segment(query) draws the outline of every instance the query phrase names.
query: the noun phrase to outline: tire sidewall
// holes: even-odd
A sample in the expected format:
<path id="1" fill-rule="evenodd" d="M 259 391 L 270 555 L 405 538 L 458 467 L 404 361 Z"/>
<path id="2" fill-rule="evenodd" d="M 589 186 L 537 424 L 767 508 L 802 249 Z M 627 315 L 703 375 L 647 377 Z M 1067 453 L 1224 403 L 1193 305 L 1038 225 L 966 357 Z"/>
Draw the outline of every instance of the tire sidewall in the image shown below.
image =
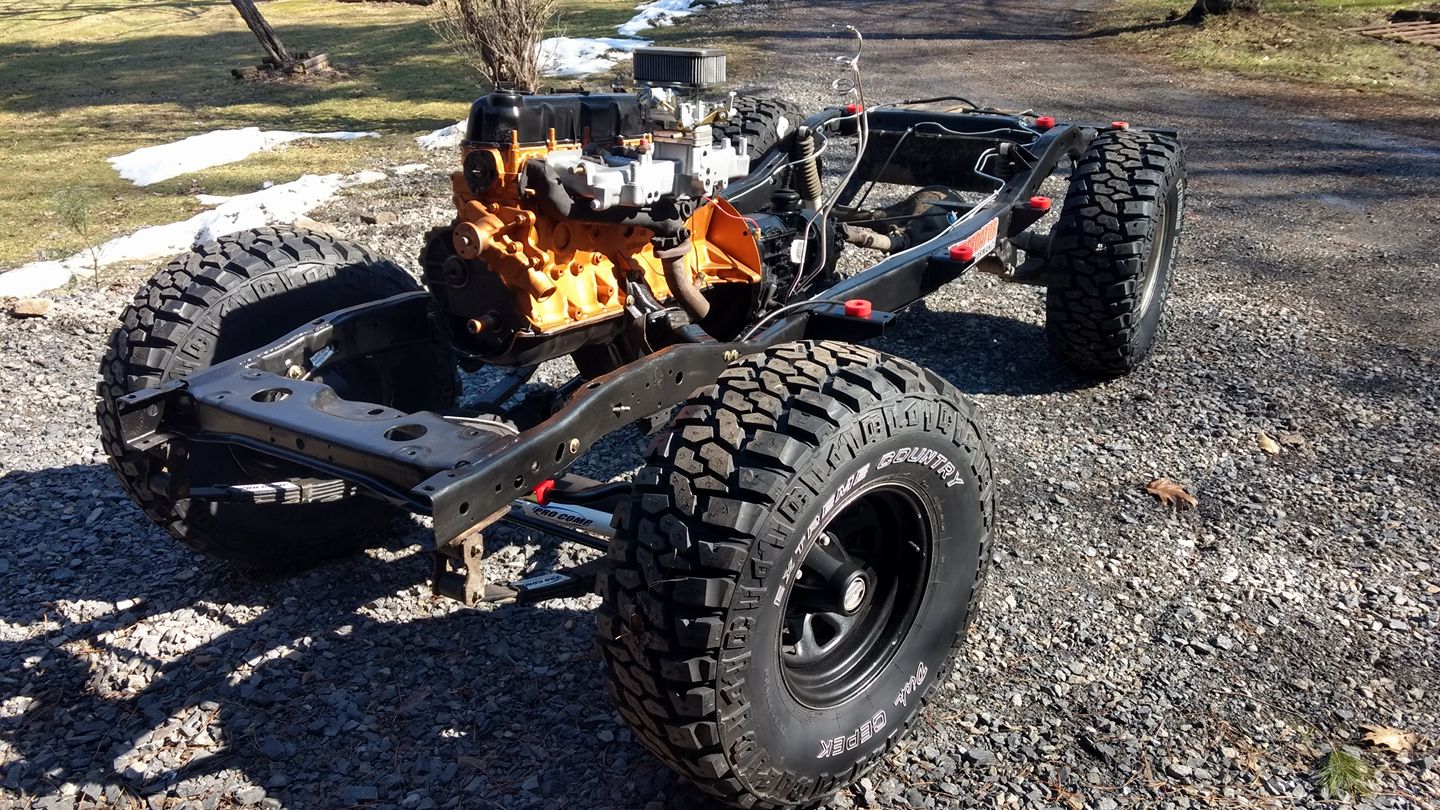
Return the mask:
<path id="1" fill-rule="evenodd" d="M 944 677 L 957 636 L 967 624 L 985 540 L 983 497 L 973 449 L 963 446 L 956 430 L 924 430 L 923 422 L 885 431 L 876 429 L 901 412 L 959 415 L 938 397 L 909 397 L 898 402 L 880 403 L 862 412 L 814 451 L 788 484 L 777 507 L 759 528 L 750 563 L 742 573 L 727 616 L 719 679 L 720 695 L 748 702 L 748 711 L 722 726 L 725 748 L 737 763 L 757 751 L 762 759 L 736 769 L 755 790 L 798 800 L 815 793 L 814 783 L 836 778 L 872 759 L 910 724 L 929 691 Z M 850 501 L 880 486 L 898 486 L 908 490 L 927 513 L 933 538 L 925 592 L 903 641 L 883 669 L 856 695 L 834 709 L 816 710 L 802 704 L 790 693 L 781 670 L 779 652 L 785 595 L 820 529 Z M 826 481 L 816 494 L 809 482 Z M 930 465 L 910 461 L 918 456 L 930 459 Z"/>
<path id="2" fill-rule="evenodd" d="M 1179 253 L 1178 244 L 1183 219 L 1185 196 L 1185 178 L 1178 170 L 1178 164 L 1172 162 L 1161 185 L 1161 198 L 1158 212 L 1151 224 L 1151 231 L 1142 260 L 1142 268 L 1148 267 L 1154 250 L 1165 251 L 1153 271 L 1157 276 L 1153 293 L 1149 299 L 1140 298 L 1141 310 L 1135 314 L 1138 321 L 1134 338 L 1137 360 L 1147 355 L 1153 346 L 1158 333 Z M 1143 289 L 1151 281 L 1143 269 L 1135 283 Z"/>

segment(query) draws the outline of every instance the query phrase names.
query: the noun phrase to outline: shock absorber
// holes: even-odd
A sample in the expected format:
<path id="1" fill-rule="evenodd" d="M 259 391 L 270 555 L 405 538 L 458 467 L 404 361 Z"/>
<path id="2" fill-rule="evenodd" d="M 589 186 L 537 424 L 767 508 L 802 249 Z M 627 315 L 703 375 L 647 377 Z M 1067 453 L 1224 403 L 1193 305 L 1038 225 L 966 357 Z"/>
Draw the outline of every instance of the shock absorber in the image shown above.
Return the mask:
<path id="1" fill-rule="evenodd" d="M 796 136 L 792 150 L 792 160 L 796 163 L 794 187 L 800 194 L 806 208 L 815 209 L 823 193 L 819 164 L 816 158 L 816 137 L 814 131 L 806 127 L 802 127 Z"/>

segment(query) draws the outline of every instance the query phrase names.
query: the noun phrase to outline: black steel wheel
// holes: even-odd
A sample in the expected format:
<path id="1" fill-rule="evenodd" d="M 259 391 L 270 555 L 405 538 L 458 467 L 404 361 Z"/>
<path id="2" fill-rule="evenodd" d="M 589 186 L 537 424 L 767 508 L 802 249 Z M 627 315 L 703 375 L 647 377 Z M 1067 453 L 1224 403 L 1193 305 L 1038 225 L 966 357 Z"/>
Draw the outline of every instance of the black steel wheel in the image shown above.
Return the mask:
<path id="1" fill-rule="evenodd" d="M 820 532 L 806 554 L 783 608 L 780 668 L 787 687 L 798 701 L 816 709 L 835 708 L 863 691 L 891 661 L 898 642 L 913 623 L 926 582 L 934 541 L 934 528 L 919 495 L 900 483 L 872 487 L 849 498 Z"/>
<path id="2" fill-rule="evenodd" d="M 1153 349 L 1178 256 L 1178 241 L 1184 214 L 1186 178 L 1183 150 L 1174 138 L 1147 132 L 1112 130 L 1096 136 L 1076 166 L 1051 241 L 1045 329 L 1053 354 L 1077 371 L 1100 376 L 1121 376 L 1134 370 Z"/>
<path id="3" fill-rule="evenodd" d="M 993 504 L 990 452 L 970 402 L 934 374 L 907 361 L 841 342 L 805 342 L 781 346 L 742 360 L 693 396 L 652 444 L 630 500 L 617 512 L 617 532 L 600 585 L 599 635 L 610 687 L 622 715 L 649 749 L 704 790 L 738 807 L 773 808 L 810 805 L 860 778 L 910 728 L 928 695 L 943 681 L 967 627 L 989 555 Z"/>
<path id="4" fill-rule="evenodd" d="M 269 343 L 313 319 L 339 309 L 419 289 L 417 282 L 403 269 L 351 243 L 300 230 L 264 228 L 224 237 L 178 257 L 140 288 L 113 335 L 102 363 L 97 412 L 102 444 L 121 485 L 150 519 L 193 550 L 258 571 L 298 568 L 363 547 L 400 512 L 378 499 L 353 495 L 326 502 L 257 504 L 171 497 L 156 490 L 152 478 L 181 471 L 166 467 L 181 464 L 192 486 L 265 484 L 307 477 L 307 472 L 258 453 L 217 445 L 193 444 L 186 458 L 164 460 L 124 448 L 115 402 L 125 394 L 164 383 Z M 318 377 L 343 397 L 412 411 L 451 406 L 458 384 L 453 357 L 427 344 L 340 365 Z"/>

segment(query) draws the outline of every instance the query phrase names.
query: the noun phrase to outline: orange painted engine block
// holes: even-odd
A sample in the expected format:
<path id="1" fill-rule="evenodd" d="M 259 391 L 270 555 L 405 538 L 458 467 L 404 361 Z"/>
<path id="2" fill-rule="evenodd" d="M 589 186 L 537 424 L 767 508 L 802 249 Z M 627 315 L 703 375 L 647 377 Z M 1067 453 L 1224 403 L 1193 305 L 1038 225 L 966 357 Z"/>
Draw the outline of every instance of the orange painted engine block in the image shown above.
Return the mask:
<path id="1" fill-rule="evenodd" d="M 580 143 L 554 143 L 541 146 L 465 147 L 467 166 L 478 160 L 493 162 L 486 172 L 495 179 L 477 196 L 461 171 L 452 176 L 457 217 L 452 230 L 455 254 L 467 261 L 480 263 L 499 278 L 530 333 L 537 335 L 553 334 L 623 314 L 627 301 L 626 280 L 640 281 L 662 303 L 673 296 L 651 243 L 652 231 L 636 226 L 558 218 L 522 190 L 521 176 L 527 161 L 545 158 L 558 151 L 582 149 Z M 698 207 L 687 223 L 693 248 L 685 262 L 696 287 L 701 290 L 728 283 L 757 284 L 763 277 L 759 248 L 743 217 L 726 200 L 715 198 Z M 473 335 L 492 327 L 485 312 L 476 312 L 466 325 Z M 648 138 L 625 145 L 645 150 Z"/>

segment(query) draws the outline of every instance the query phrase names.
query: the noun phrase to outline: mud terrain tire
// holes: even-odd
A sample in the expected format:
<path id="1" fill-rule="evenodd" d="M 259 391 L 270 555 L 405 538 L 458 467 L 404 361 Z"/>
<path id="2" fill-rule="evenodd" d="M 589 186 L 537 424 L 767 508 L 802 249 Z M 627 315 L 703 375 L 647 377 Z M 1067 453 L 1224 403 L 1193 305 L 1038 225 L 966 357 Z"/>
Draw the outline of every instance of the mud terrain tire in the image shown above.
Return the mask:
<path id="1" fill-rule="evenodd" d="M 970 402 L 932 372 L 864 347 L 832 342 L 786 344 L 741 360 L 693 396 L 652 444 L 630 500 L 617 513 L 617 533 L 600 586 L 599 642 L 618 709 L 645 747 L 704 790 L 739 808 L 778 808 L 811 805 L 856 780 L 898 742 L 946 675 L 970 619 L 991 549 L 993 502 L 991 454 Z M 869 586 L 851 588 L 857 573 Z"/>
<path id="2" fill-rule="evenodd" d="M 101 367 L 97 412 L 102 444 L 124 489 L 151 519 L 191 549 L 255 570 L 295 569 L 360 548 L 395 517 L 394 507 L 361 495 L 323 503 L 262 505 L 164 497 L 150 486 L 151 476 L 160 472 L 155 456 L 125 450 L 114 403 L 125 394 L 160 384 L 266 344 L 313 319 L 339 309 L 419 289 L 405 270 L 351 243 L 300 230 L 265 228 L 228 236 L 178 257 L 140 288 L 112 336 Z M 453 360 L 432 347 L 415 347 L 347 365 L 336 371 L 348 380 L 326 379 L 346 396 L 411 411 L 444 407 L 452 403 L 457 386 Z M 192 445 L 187 470 L 194 485 L 268 483 L 306 475 L 304 471 L 261 459 L 257 454 L 214 446 Z"/>
<path id="3" fill-rule="evenodd" d="M 1183 223 L 1186 180 L 1183 152 L 1178 142 L 1167 136 L 1139 131 L 1113 130 L 1100 133 L 1089 146 L 1072 173 L 1066 198 L 1051 240 L 1045 331 L 1053 354 L 1075 370 L 1096 376 L 1115 377 L 1131 373 L 1153 348 L 1178 254 L 1178 239 Z"/>
<path id="4" fill-rule="evenodd" d="M 803 119 L 797 107 L 785 101 L 750 97 L 738 97 L 735 102 L 736 115 L 726 122 L 715 125 L 714 132 L 717 138 L 727 137 L 733 140 L 742 137 L 748 138 L 752 170 L 764 159 L 771 150 L 778 148 L 788 151 L 793 140 L 793 134 Z"/>

